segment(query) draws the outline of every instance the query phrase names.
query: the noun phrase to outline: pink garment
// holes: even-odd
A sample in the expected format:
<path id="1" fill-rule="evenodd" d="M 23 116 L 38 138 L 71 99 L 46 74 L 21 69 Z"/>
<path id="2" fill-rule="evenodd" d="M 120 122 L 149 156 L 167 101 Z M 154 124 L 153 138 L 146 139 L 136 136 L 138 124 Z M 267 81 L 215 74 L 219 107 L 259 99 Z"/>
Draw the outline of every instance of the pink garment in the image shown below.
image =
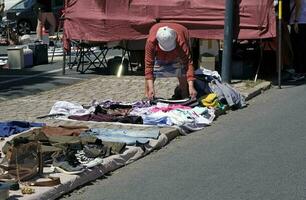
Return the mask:
<path id="1" fill-rule="evenodd" d="M 171 104 L 167 106 L 157 107 L 159 106 L 153 106 L 150 111 L 154 113 L 157 112 L 161 111 L 164 112 L 168 112 L 172 110 L 181 109 L 185 109 L 187 110 L 192 109 L 192 108 L 188 106 L 184 106 L 179 104 Z"/>

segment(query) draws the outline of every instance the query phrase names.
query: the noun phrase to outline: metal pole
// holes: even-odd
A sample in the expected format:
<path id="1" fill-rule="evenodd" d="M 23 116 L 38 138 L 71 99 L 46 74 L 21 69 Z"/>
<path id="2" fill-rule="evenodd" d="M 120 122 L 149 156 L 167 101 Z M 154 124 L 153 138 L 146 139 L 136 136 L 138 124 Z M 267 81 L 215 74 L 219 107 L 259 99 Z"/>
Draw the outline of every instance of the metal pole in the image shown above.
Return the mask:
<path id="1" fill-rule="evenodd" d="M 231 82 L 231 73 L 232 55 L 232 50 L 233 34 L 234 24 L 233 20 L 234 16 L 234 4 L 233 0 L 226 0 L 224 27 L 224 45 L 222 59 L 222 69 L 221 71 L 222 81 L 229 83 Z"/>
<path id="2" fill-rule="evenodd" d="M 69 41 L 70 44 L 69 45 L 69 53 L 68 50 L 67 52 L 63 46 L 63 59 L 62 74 L 65 75 L 66 61 L 66 57 L 68 53 L 70 54 L 69 56 L 69 60 L 70 62 L 71 54 L 71 48 L 70 46 L 71 42 Z M 64 34 L 65 30 L 64 25 L 65 16 L 66 15 L 62 14 L 63 19 L 61 20 L 63 20 L 62 23 L 63 27 L 62 27 L 63 29 L 63 33 L 62 33 L 64 37 Z M 65 13 L 67 8 L 68 2 L 68 0 L 65 0 L 64 3 L 64 13 Z M 60 29 L 61 28 L 57 29 L 60 30 Z M 62 45 L 64 45 L 63 43 Z"/>
<path id="3" fill-rule="evenodd" d="M 277 57 L 278 75 L 278 86 L 280 90 L 281 88 L 281 75 L 282 57 L 282 0 L 279 0 L 278 3 L 278 39 L 278 44 Z"/>
<path id="4" fill-rule="evenodd" d="M 66 52 L 64 49 L 63 54 L 63 62 L 62 71 L 62 75 L 65 75 L 66 59 Z"/>

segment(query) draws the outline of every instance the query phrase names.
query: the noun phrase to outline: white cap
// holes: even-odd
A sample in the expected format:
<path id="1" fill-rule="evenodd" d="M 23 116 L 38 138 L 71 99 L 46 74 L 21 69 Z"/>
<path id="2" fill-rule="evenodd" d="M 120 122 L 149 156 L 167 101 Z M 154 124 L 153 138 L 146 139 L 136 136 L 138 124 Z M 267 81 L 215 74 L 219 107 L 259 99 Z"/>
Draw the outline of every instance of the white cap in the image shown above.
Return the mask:
<path id="1" fill-rule="evenodd" d="M 176 48 L 176 38 L 177 36 L 175 30 L 172 29 L 166 26 L 162 27 L 160 27 L 157 32 L 156 37 L 157 38 L 159 47 L 164 51 L 171 51 Z"/>

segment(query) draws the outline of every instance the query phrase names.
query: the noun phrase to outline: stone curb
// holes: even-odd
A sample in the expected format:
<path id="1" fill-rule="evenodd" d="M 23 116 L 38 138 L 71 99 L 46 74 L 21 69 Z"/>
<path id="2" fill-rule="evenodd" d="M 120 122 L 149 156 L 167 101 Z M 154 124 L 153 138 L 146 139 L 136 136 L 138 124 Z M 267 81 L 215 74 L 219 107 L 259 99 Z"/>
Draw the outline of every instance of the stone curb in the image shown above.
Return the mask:
<path id="1" fill-rule="evenodd" d="M 256 96 L 260 94 L 264 91 L 269 89 L 272 85 L 271 82 L 267 81 L 263 82 L 259 84 L 254 87 L 241 92 L 242 95 L 245 96 L 245 100 L 248 101 Z"/>

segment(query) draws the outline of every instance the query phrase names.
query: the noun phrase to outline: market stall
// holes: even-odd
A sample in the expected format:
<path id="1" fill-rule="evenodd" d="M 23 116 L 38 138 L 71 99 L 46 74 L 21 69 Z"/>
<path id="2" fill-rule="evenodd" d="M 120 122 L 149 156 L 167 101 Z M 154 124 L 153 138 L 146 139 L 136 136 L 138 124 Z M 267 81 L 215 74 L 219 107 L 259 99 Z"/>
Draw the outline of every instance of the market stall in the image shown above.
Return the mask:
<path id="1" fill-rule="evenodd" d="M 85 1 L 67 0 L 65 9 L 64 38 L 66 40 L 75 39 L 79 40 L 104 42 L 126 40 L 134 40 L 146 38 L 150 28 L 155 22 L 177 22 L 187 27 L 190 32 L 191 37 L 207 39 L 223 39 L 223 34 L 225 5 L 223 0 L 186 0 L 164 1 L 125 0 L 115 1 L 108 0 L 100 1 L 91 0 Z M 248 0 L 241 0 L 237 6 L 238 14 L 236 20 L 237 30 L 236 34 L 239 39 L 247 39 L 270 38 L 276 36 L 275 27 L 275 17 L 274 13 L 273 0 L 262 0 L 258 1 Z"/>
<path id="2" fill-rule="evenodd" d="M 99 43 L 108 48 L 107 42 L 114 42 L 127 41 L 121 47 L 126 49 L 135 48 L 134 41 L 138 41 L 146 38 L 150 28 L 154 23 L 163 22 L 174 22 L 179 23 L 187 27 L 192 38 L 211 39 L 223 39 L 225 4 L 224 0 L 186 0 L 164 1 L 125 0 L 115 1 L 108 0 L 100 1 L 91 0 L 87 1 L 66 0 L 65 10 L 64 31 L 64 46 L 66 50 L 70 50 L 71 41 L 79 41 L 89 43 Z M 262 0 L 258 1 L 248 0 L 240 0 L 236 6 L 237 14 L 235 18 L 235 38 L 242 39 L 254 39 L 271 38 L 276 37 L 275 22 L 275 17 L 273 4 L 273 0 Z"/>

